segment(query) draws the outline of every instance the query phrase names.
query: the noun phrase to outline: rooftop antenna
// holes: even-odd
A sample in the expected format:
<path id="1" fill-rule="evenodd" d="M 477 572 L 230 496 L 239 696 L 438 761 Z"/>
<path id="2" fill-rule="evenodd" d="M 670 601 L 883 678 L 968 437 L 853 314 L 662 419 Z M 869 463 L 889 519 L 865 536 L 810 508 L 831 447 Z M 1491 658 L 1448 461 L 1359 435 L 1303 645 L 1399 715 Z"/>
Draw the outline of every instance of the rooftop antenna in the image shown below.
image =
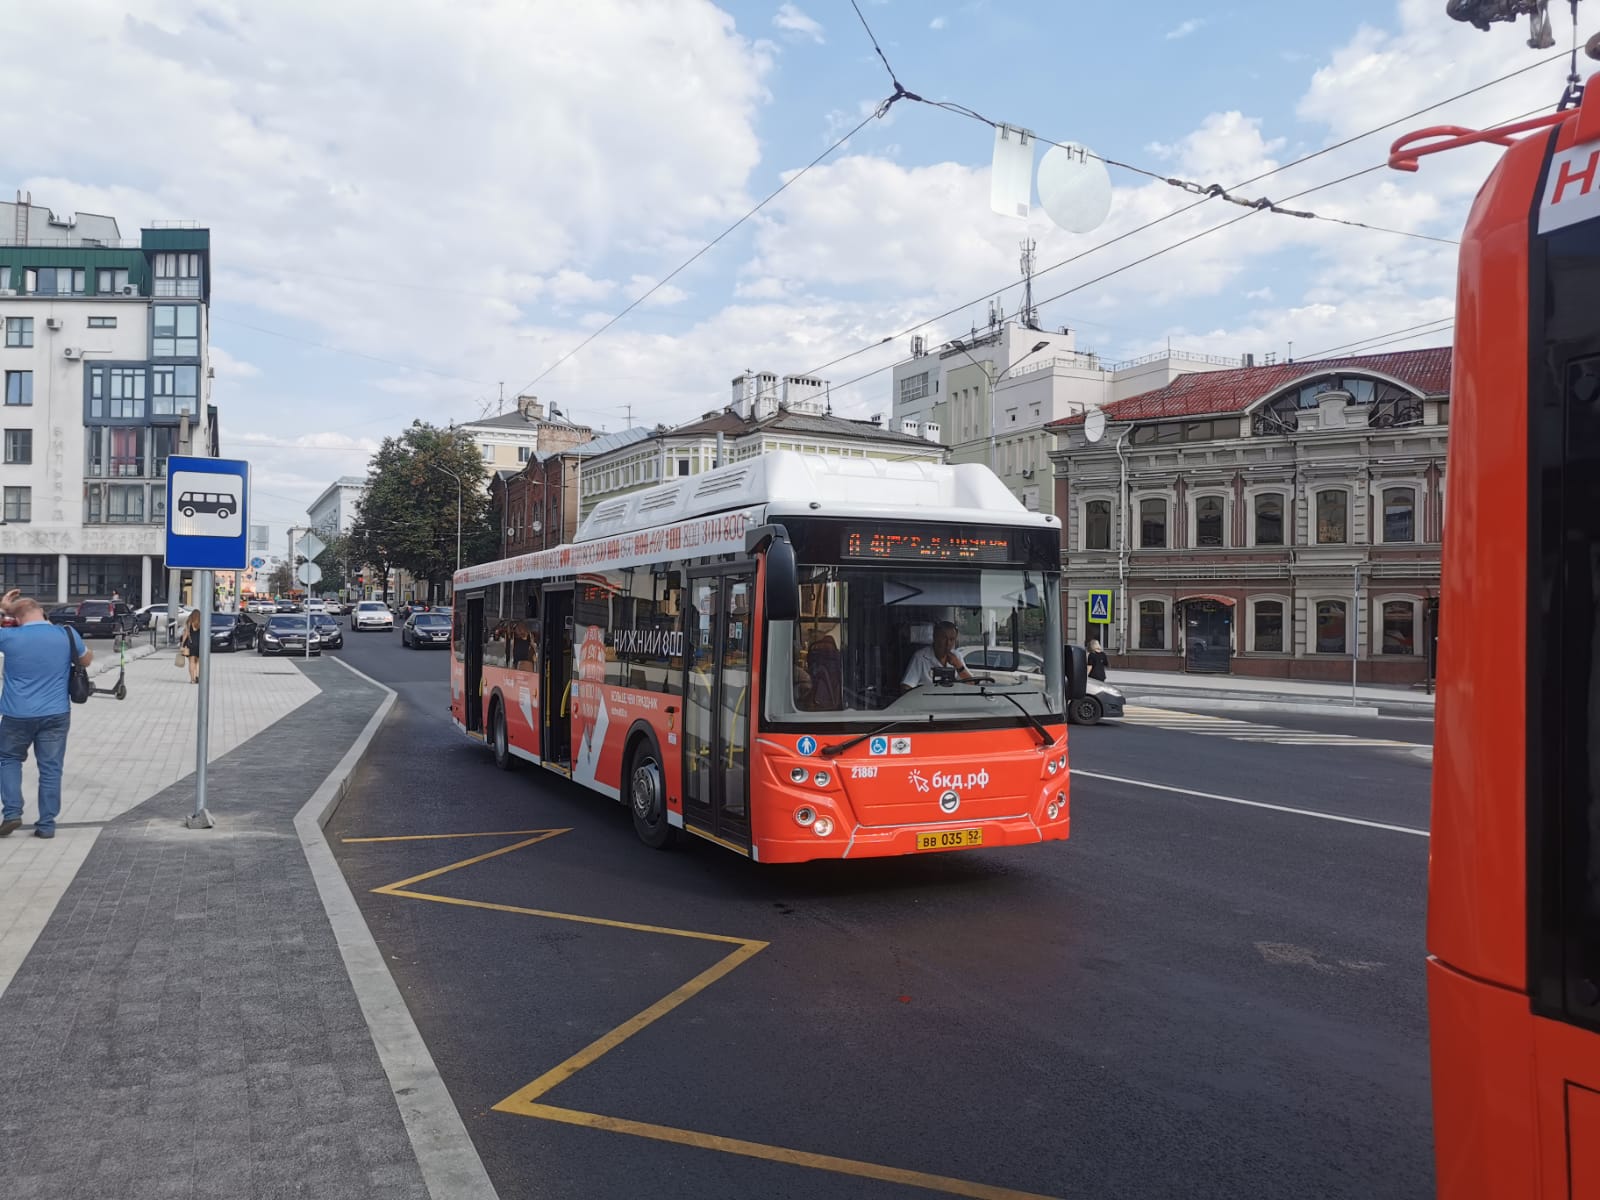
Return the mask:
<path id="1" fill-rule="evenodd" d="M 1024 282 L 1024 287 L 1020 319 L 1024 327 L 1033 330 L 1039 329 L 1037 312 L 1033 298 L 1033 282 L 1036 242 L 1030 236 L 1021 243 L 1020 269 Z"/>

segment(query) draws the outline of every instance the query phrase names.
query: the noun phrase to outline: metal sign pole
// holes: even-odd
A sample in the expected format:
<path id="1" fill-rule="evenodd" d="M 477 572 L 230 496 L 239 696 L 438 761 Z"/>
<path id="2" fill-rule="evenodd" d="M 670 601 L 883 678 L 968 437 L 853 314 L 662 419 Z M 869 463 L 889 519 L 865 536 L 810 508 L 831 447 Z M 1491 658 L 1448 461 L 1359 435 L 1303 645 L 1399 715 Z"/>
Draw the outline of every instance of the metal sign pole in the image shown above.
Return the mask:
<path id="1" fill-rule="evenodd" d="M 1352 610 L 1350 628 L 1352 655 L 1351 696 L 1352 705 L 1357 704 L 1357 681 L 1359 661 L 1359 644 L 1361 608 L 1360 566 L 1358 562 L 1353 569 L 1352 592 Z"/>
<path id="2" fill-rule="evenodd" d="M 206 795 L 209 723 L 210 642 L 213 575 L 212 570 L 200 570 L 195 573 L 195 602 L 200 614 L 198 646 L 193 649 L 199 659 L 197 710 L 197 749 L 194 811 L 186 821 L 187 828 L 213 828 L 215 823 L 207 810 Z"/>

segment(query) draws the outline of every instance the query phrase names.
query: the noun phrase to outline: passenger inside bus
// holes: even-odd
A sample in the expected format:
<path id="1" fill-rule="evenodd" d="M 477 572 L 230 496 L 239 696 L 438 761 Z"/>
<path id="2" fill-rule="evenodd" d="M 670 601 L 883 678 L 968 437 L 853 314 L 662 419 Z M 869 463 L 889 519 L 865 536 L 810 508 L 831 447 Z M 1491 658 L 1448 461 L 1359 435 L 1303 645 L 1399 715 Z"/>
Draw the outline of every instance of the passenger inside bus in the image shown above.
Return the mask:
<path id="1" fill-rule="evenodd" d="M 806 673 L 809 677 L 809 694 L 806 707 L 814 711 L 830 711 L 844 708 L 842 663 L 837 644 L 833 636 L 824 634 L 813 641 L 807 654 Z"/>

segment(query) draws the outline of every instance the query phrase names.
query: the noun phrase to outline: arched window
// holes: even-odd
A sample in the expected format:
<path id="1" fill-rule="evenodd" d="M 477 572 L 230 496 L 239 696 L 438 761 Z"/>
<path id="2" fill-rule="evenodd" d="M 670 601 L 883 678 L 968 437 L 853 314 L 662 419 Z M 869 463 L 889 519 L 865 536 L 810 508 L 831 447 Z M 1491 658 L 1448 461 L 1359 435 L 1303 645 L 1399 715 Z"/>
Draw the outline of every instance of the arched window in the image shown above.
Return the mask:
<path id="1" fill-rule="evenodd" d="M 1084 506 L 1082 542 L 1084 550 L 1109 550 L 1111 543 L 1111 502 L 1107 500 L 1090 500 Z"/>
<path id="2" fill-rule="evenodd" d="M 1346 603 L 1340 599 L 1316 602 L 1316 631 L 1315 652 L 1321 654 L 1342 654 L 1348 652 L 1347 637 Z"/>
<path id="3" fill-rule="evenodd" d="M 1299 413 L 1317 407 L 1321 396 L 1328 391 L 1343 391 L 1351 397 L 1351 404 L 1366 407 L 1368 427 L 1390 427 L 1421 423 L 1423 402 L 1412 392 L 1387 381 L 1363 376 L 1332 373 L 1299 382 L 1263 403 L 1254 413 L 1251 430 L 1255 436 L 1269 436 L 1293 433 L 1299 428 Z"/>
<path id="4" fill-rule="evenodd" d="M 1408 487 L 1384 488 L 1382 495 L 1383 509 L 1383 523 L 1382 540 L 1386 543 L 1396 543 L 1411 542 L 1415 540 L 1415 489 Z"/>
<path id="5" fill-rule="evenodd" d="M 1280 546 L 1284 544 L 1284 496 L 1279 493 L 1261 493 L 1254 498 L 1254 517 L 1255 523 L 1254 544 L 1260 546 Z"/>
<path id="6" fill-rule="evenodd" d="M 1271 653 L 1281 653 L 1284 649 L 1284 603 L 1277 600 L 1259 600 L 1254 603 L 1254 610 L 1251 634 L 1251 649 L 1256 652 Z"/>
<path id="7" fill-rule="evenodd" d="M 1195 546 L 1200 547 L 1221 547 L 1225 545 L 1225 500 L 1219 494 L 1196 497 L 1195 504 L 1196 537 Z"/>
<path id="8" fill-rule="evenodd" d="M 1348 492 L 1343 489 L 1329 489 L 1316 493 L 1316 544 L 1342 544 L 1348 542 Z"/>
<path id="9" fill-rule="evenodd" d="M 1139 543 L 1141 548 L 1166 548 L 1168 544 L 1167 529 L 1167 501 L 1162 498 L 1147 498 L 1140 501 L 1140 539 Z"/>

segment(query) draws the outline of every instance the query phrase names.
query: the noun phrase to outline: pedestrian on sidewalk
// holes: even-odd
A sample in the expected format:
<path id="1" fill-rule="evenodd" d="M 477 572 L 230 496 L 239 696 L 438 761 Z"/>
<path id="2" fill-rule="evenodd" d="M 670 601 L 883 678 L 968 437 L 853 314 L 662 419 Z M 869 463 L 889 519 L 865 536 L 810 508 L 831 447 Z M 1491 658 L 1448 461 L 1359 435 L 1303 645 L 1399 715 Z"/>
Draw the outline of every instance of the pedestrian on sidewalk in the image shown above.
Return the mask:
<path id="1" fill-rule="evenodd" d="M 1103 651 L 1100 641 L 1091 638 L 1086 645 L 1086 656 L 1089 677 L 1104 683 L 1107 679 L 1108 655 Z"/>
<path id="2" fill-rule="evenodd" d="M 200 665 L 200 631 L 201 619 L 199 609 L 191 611 L 186 621 L 180 644 L 179 652 L 186 660 L 191 684 L 198 684 Z"/>
<path id="3" fill-rule="evenodd" d="M 4 656 L 4 682 L 0 692 L 0 837 L 8 836 L 23 824 L 22 765 L 31 746 L 37 756 L 39 783 L 35 837 L 52 838 L 61 803 L 61 786 L 70 719 L 69 675 L 71 663 L 88 666 L 94 657 L 74 628 L 50 623 L 41 604 L 13 588 L 0 597 L 0 611 L 17 622 L 16 626 L 0 628 L 0 655 Z"/>

